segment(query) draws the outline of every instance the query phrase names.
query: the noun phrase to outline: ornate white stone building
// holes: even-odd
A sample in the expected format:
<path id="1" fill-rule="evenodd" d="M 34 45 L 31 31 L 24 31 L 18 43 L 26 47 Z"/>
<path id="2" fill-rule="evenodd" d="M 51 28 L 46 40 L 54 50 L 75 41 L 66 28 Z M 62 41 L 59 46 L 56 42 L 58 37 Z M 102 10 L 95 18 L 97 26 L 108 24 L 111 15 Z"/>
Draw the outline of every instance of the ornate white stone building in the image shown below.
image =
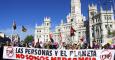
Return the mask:
<path id="1" fill-rule="evenodd" d="M 80 0 L 71 0 L 71 12 L 67 15 L 66 20 L 66 22 L 63 22 L 63 20 L 61 20 L 61 24 L 60 24 L 57 26 L 56 27 L 54 32 L 53 33 L 53 37 L 54 41 L 58 42 L 60 44 L 62 42 L 64 42 L 68 44 L 73 43 L 78 43 L 78 40 L 79 42 L 81 38 L 86 37 L 86 30 L 86 26 L 84 26 L 85 24 L 84 25 L 84 20 L 86 20 L 86 19 L 81 12 L 81 4 Z M 106 42 L 108 37 L 107 38 L 108 32 L 108 31 L 113 32 L 111 31 L 115 30 L 115 24 L 113 11 L 112 7 L 111 10 L 106 11 L 105 9 L 104 11 L 102 7 L 100 7 L 100 11 L 97 10 L 97 6 L 92 4 L 93 5 L 89 5 L 89 7 L 88 5 L 89 11 L 88 10 L 89 16 L 88 23 L 87 28 L 88 26 L 87 31 L 88 29 L 87 33 L 90 33 L 87 36 L 89 36 L 90 45 L 92 45 L 92 41 L 95 40 L 101 44 Z M 36 24 L 35 31 L 35 42 L 39 41 L 37 40 L 44 42 L 50 41 L 49 34 L 50 34 L 51 20 L 50 18 L 46 17 L 44 18 L 44 22 L 41 26 L 37 26 Z M 75 34 L 76 35 L 71 37 L 70 35 L 70 31 L 72 25 L 73 29 L 77 32 L 74 32 Z"/>
<path id="2" fill-rule="evenodd" d="M 38 42 L 39 39 L 39 42 L 45 42 L 50 41 L 49 35 L 50 33 L 51 22 L 51 18 L 49 17 L 45 17 L 44 19 L 44 23 L 40 26 L 39 27 L 36 23 L 35 30 L 35 38 L 34 36 L 35 42 Z"/>
<path id="3" fill-rule="evenodd" d="M 89 36 L 90 42 L 91 46 L 92 45 L 92 41 L 94 40 L 98 42 L 100 43 L 98 44 L 100 44 L 106 43 L 108 36 L 107 38 L 108 35 L 109 30 L 111 33 L 114 29 L 115 31 L 115 24 L 114 15 L 112 7 L 111 8 L 110 10 L 103 10 L 102 6 L 101 8 L 100 6 L 100 11 L 97 10 L 97 5 L 91 4 L 93 5 L 89 5 L 89 32 L 90 38 Z"/>
<path id="4" fill-rule="evenodd" d="M 86 36 L 86 27 L 84 27 L 84 21 L 85 19 L 81 12 L 81 4 L 80 0 L 71 0 L 71 12 L 67 15 L 66 20 L 68 22 L 64 23 L 62 19 L 61 22 L 61 23 L 58 27 L 57 25 L 54 33 L 55 37 L 55 39 L 53 39 L 60 43 L 60 41 L 70 44 L 71 43 L 77 43 L 82 37 Z M 76 33 L 75 31 L 75 36 L 71 37 L 70 34 L 70 32 L 71 26 L 75 29 Z M 61 33 L 62 41 L 60 38 L 60 32 Z"/>
<path id="5" fill-rule="evenodd" d="M 81 4 L 80 0 L 71 0 L 71 12 L 67 15 L 66 19 L 67 17 L 66 21 L 68 22 L 64 23 L 62 19 L 61 21 L 61 24 L 58 26 L 56 26 L 55 31 L 54 33 L 53 31 L 53 37 L 54 41 L 56 41 L 60 43 L 60 41 L 68 43 L 73 43 L 73 42 L 77 43 L 78 40 L 84 36 L 85 36 L 86 28 L 85 26 L 84 28 L 84 22 L 85 18 L 84 17 L 81 13 Z M 37 42 L 39 38 L 39 41 L 46 42 L 51 40 L 50 39 L 49 37 L 51 24 L 50 25 L 51 21 L 50 23 L 50 18 L 46 18 L 48 17 L 44 18 L 44 22 L 41 26 L 37 26 L 36 24 L 35 31 L 35 42 Z M 76 36 L 70 37 L 70 30 L 71 26 L 76 30 L 75 35 Z M 60 34 L 61 33 L 62 40 L 61 41 Z"/>

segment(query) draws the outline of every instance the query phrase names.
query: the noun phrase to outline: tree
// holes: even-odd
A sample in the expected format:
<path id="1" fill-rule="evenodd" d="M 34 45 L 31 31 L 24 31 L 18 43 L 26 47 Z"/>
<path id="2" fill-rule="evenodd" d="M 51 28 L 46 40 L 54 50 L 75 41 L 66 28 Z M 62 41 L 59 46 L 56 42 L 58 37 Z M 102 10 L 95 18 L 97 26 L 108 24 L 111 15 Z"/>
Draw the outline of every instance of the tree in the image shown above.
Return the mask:
<path id="1" fill-rule="evenodd" d="M 32 42 L 32 41 L 34 37 L 32 35 L 28 35 L 24 40 L 24 44 L 27 43 Z"/>

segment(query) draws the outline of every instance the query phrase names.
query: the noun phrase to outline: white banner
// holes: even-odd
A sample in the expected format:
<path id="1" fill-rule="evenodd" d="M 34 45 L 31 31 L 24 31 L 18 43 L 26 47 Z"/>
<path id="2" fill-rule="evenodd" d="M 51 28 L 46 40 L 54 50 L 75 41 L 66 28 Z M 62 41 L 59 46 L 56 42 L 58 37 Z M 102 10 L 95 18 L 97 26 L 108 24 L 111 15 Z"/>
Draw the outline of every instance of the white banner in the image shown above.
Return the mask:
<path id="1" fill-rule="evenodd" d="M 4 49 L 3 54 L 3 58 L 6 59 L 12 59 L 27 60 L 114 60 L 115 54 L 115 50 L 100 50 L 90 49 L 76 50 L 55 50 L 45 49 L 31 48 L 21 47 L 17 47 L 5 46 Z"/>

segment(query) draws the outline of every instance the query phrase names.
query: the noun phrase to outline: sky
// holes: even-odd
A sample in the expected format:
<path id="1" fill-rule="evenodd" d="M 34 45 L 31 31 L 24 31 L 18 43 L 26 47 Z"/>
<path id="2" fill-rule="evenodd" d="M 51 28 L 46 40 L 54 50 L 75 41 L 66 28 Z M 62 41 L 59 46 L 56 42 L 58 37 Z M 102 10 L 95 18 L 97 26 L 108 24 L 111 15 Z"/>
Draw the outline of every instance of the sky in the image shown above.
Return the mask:
<path id="1" fill-rule="evenodd" d="M 68 13 L 69 15 L 70 11 L 70 2 L 71 4 L 70 0 L 0 0 L 0 32 L 2 32 L 6 34 L 7 35 L 18 33 L 19 34 L 21 38 L 25 38 L 25 36 L 30 35 L 34 35 L 35 24 L 41 25 L 43 22 L 44 17 L 49 16 L 47 17 L 51 17 L 51 26 L 52 26 L 51 30 L 54 31 L 55 27 L 56 26 L 60 24 L 61 19 L 65 20 L 63 21 L 66 22 L 66 17 Z M 98 4 L 99 6 L 99 0 L 81 0 L 81 7 L 83 15 L 87 17 L 88 15 L 88 4 L 95 3 L 93 4 Z M 22 31 L 21 33 L 21 26 L 23 25 L 28 29 L 27 32 L 23 33 Z M 17 26 L 17 27 L 16 31 L 13 31 L 12 28 L 13 21 L 15 21 Z"/>

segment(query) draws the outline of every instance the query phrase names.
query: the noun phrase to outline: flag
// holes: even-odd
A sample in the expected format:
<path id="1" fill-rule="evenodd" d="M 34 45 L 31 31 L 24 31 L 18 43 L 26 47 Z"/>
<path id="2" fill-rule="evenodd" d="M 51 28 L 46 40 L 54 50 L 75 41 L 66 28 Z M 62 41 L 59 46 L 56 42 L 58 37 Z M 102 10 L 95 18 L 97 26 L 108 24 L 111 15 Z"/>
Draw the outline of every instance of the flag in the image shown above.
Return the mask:
<path id="1" fill-rule="evenodd" d="M 22 32 L 26 32 L 27 30 L 23 25 L 22 28 Z"/>
<path id="2" fill-rule="evenodd" d="M 13 29 L 16 30 L 16 23 L 17 22 L 13 21 Z"/>
<path id="3" fill-rule="evenodd" d="M 54 43 L 54 41 L 52 37 L 53 37 L 52 33 L 50 33 L 49 36 L 52 43 Z"/>
<path id="4" fill-rule="evenodd" d="M 80 39 L 81 41 L 87 43 L 86 36 L 82 36 Z"/>
<path id="5" fill-rule="evenodd" d="M 73 29 L 72 25 L 70 31 L 70 36 L 74 36 L 75 35 L 74 32 L 76 32 L 75 29 Z"/>
<path id="6" fill-rule="evenodd" d="M 79 39 L 81 40 L 79 41 L 82 41 L 83 43 L 84 39 L 83 37 Z"/>

